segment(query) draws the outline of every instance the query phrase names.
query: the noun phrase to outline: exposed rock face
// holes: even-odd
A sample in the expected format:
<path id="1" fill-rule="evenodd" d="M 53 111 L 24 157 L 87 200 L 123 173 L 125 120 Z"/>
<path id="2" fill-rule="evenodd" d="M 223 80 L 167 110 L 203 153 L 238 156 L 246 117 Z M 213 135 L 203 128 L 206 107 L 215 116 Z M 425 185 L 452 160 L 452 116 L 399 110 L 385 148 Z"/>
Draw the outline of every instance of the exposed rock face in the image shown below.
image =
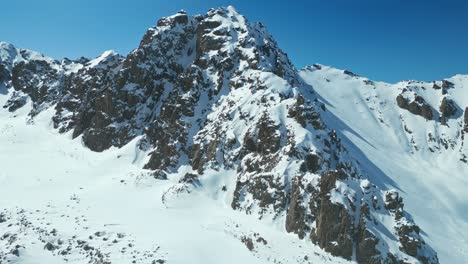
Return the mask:
<path id="1" fill-rule="evenodd" d="M 464 111 L 464 131 L 468 133 L 468 107 L 466 107 Z"/>
<path id="2" fill-rule="evenodd" d="M 446 97 L 444 97 L 439 108 L 441 115 L 441 119 L 440 117 L 441 123 L 442 125 L 446 125 L 449 118 L 457 112 L 457 108 L 452 100 Z"/>
<path id="3" fill-rule="evenodd" d="M 413 114 L 418 115 L 423 117 L 427 120 L 432 120 L 433 118 L 433 110 L 431 106 L 427 103 L 425 101 L 421 96 L 417 95 L 415 95 L 413 100 L 410 99 L 406 97 L 402 94 L 401 94 L 396 97 L 397 104 L 400 108 L 405 109 L 412 113 Z"/>
<path id="4" fill-rule="evenodd" d="M 13 112 L 22 107 L 26 105 L 28 98 L 26 95 L 19 93 L 13 93 L 13 94 L 10 99 L 6 103 L 3 107 L 4 108 L 8 109 L 8 111 Z"/>
<path id="5" fill-rule="evenodd" d="M 306 198 L 303 194 L 305 190 L 302 184 L 302 176 L 294 179 L 292 183 L 290 203 L 287 213 L 285 226 L 287 232 L 291 232 L 295 233 L 302 239 L 311 231 L 311 227 L 312 223 L 316 220 L 317 208 L 317 202 L 314 198 L 310 200 L 309 208 L 306 208 L 308 203 L 309 203 Z M 317 197 L 318 195 L 318 190 L 313 189 L 309 189 L 312 196 Z"/>
<path id="6" fill-rule="evenodd" d="M 358 227 L 356 237 L 357 242 L 356 245 L 356 259 L 358 263 L 375 264 L 383 263 L 382 262 L 379 251 L 375 248 L 379 245 L 379 239 L 371 232 L 366 228 L 366 226 L 371 218 L 370 213 L 370 209 L 367 204 L 366 204 L 361 207 L 361 213 Z M 391 257 L 387 255 L 387 262 L 391 262 Z"/>
<path id="7" fill-rule="evenodd" d="M 304 157 L 304 161 L 301 165 L 300 169 L 304 172 L 311 172 L 313 173 L 319 170 L 320 168 L 320 164 L 322 163 L 321 159 L 318 155 L 314 154 L 308 154 Z"/>
<path id="8" fill-rule="evenodd" d="M 343 73 L 352 77 L 356 77 L 357 75 L 354 73 L 348 70 L 344 70 L 343 72 L 345 72 Z"/>
<path id="9" fill-rule="evenodd" d="M 405 109 L 412 113 L 412 114 L 421 116 L 428 120 L 434 120 L 434 114 L 436 111 L 424 98 L 412 89 L 417 89 L 420 87 L 412 87 L 407 86 L 407 87 L 403 89 L 401 93 L 397 96 L 396 100 L 397 104 L 400 108 Z M 458 107 L 452 99 L 444 92 L 441 102 L 438 108 L 440 115 L 440 123 L 443 125 L 447 125 L 448 120 L 454 116 L 458 112 Z M 453 87 L 455 85 L 453 83 L 447 80 L 443 80 L 440 87 L 437 83 L 432 84 L 434 89 L 448 89 Z"/>
<path id="10" fill-rule="evenodd" d="M 389 191 L 385 196 L 385 207 L 391 211 L 397 224 L 396 227 L 397 234 L 399 237 L 400 245 L 400 249 L 407 254 L 411 256 L 415 257 L 423 263 L 437 263 L 438 261 L 437 256 L 432 255 L 427 252 L 426 244 L 420 235 L 420 228 L 412 222 L 408 222 L 406 214 L 403 209 L 404 205 L 402 200 L 398 193 L 394 191 Z"/>
<path id="11" fill-rule="evenodd" d="M 10 81 L 11 77 L 10 73 L 6 67 L 4 66 L 6 65 L 0 64 L 0 82 L 6 82 Z"/>
<path id="12" fill-rule="evenodd" d="M 47 103 L 52 102 L 58 98 L 60 81 L 60 72 L 48 62 L 43 60 L 33 60 L 31 61 L 23 61 L 15 65 L 12 70 L 11 77 L 12 85 L 19 94 L 27 94 L 33 103 L 33 109 L 32 115 L 41 110 Z M 14 98 L 8 103 L 13 105 L 18 104 L 15 100 L 24 101 L 20 96 Z"/>
<path id="13" fill-rule="evenodd" d="M 178 181 L 184 191 L 202 187 L 198 177 L 208 170 L 229 170 L 236 176 L 231 208 L 264 217 L 285 219 L 286 230 L 308 239 L 333 254 L 350 260 L 355 253 L 359 263 L 383 263 L 390 260 L 401 261 L 406 258 L 427 259 L 429 263 L 438 263 L 436 255 L 414 229 L 394 225 L 380 219 L 390 216 L 414 225 L 410 217 L 406 218 L 402 206 L 393 206 L 380 189 L 370 183 L 372 176 L 362 173 L 358 162 L 348 152 L 337 132 L 328 127 L 322 116 L 326 110 L 310 86 L 304 83 L 291 63 L 262 24 L 251 24 L 232 7 L 211 10 L 204 16 L 190 16 L 183 12 L 159 20 L 156 26 L 148 30 L 137 48 L 125 57 L 110 51 L 91 61 L 83 60 L 58 62 L 44 57 L 28 59 L 27 52 L 21 56 L 23 62 L 4 66 L 11 74 L 11 98 L 7 106 L 11 112 L 24 105 L 30 100 L 33 104 L 32 116 L 55 104 L 53 124 L 60 132 L 73 131 L 73 138 L 81 136 L 82 142 L 93 151 L 103 151 L 113 146 L 120 147 L 139 136 L 138 147 L 150 154 L 149 160 L 143 168 L 153 170 L 156 177 L 162 179 L 184 165 L 190 165 L 193 170 Z M 433 119 L 433 109 L 420 97 L 412 99 L 400 95 L 397 99 L 399 106 L 428 119 Z M 374 228 L 377 224 L 399 236 L 395 239 Z M 393 251 L 399 246 L 387 243 L 401 244 L 401 251 Z M 9 75 L 4 73 L 2 78 L 7 80 Z"/>
<path id="14" fill-rule="evenodd" d="M 330 200 L 329 193 L 335 186 L 337 178 L 343 180 L 347 177 L 341 172 L 331 172 L 325 174 L 321 177 L 319 198 L 320 202 L 316 225 L 316 229 L 312 231 L 311 236 L 312 241 L 327 251 L 336 256 L 341 256 L 347 259 L 351 259 L 353 252 L 353 241 L 354 225 L 352 224 L 352 220 L 345 206 L 341 204 L 335 204 Z"/>
<path id="15" fill-rule="evenodd" d="M 453 83 L 447 80 L 442 80 L 442 93 L 443 95 L 447 94 L 447 91 L 448 89 L 453 87 L 454 85 Z"/>

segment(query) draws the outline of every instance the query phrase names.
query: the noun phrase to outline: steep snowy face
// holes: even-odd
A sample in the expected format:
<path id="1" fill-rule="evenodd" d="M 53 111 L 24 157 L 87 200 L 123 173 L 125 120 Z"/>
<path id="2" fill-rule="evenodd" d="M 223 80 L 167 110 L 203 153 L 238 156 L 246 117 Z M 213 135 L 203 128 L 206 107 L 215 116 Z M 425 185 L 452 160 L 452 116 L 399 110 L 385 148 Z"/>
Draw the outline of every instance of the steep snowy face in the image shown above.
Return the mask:
<path id="1" fill-rule="evenodd" d="M 53 125 L 61 132 L 72 131 L 73 138 L 80 138 L 84 144 L 92 150 L 100 152 L 113 147 L 121 147 L 138 137 L 138 148 L 149 155 L 144 168 L 153 171 L 156 178 L 165 179 L 181 175 L 179 182 L 163 195 L 162 200 L 171 199 L 182 193 L 189 193 L 195 188 L 204 188 L 207 171 L 229 172 L 233 176 L 231 185 L 210 186 L 217 192 L 231 192 L 231 208 L 281 223 L 288 232 L 295 233 L 300 239 L 308 239 L 333 255 L 364 263 L 438 263 L 437 255 L 421 236 L 420 229 L 404 209 L 402 199 L 397 192 L 388 188 L 390 180 L 382 180 L 378 171 L 364 171 L 359 164 L 368 162 L 365 156 L 356 156 L 352 145 L 342 143 L 342 137 L 332 128 L 339 120 L 327 114 L 326 107 L 310 85 L 306 84 L 262 24 L 252 24 L 231 7 L 210 10 L 205 16 L 190 16 L 183 12 L 159 20 L 156 26 L 148 30 L 138 48 L 125 57 L 109 51 L 93 60 L 76 62 L 77 67 L 71 67 L 69 61 L 61 63 L 46 59 L 29 58 L 26 62 L 13 63 L 11 79 L 7 86 L 10 99 L 5 106 L 13 112 L 31 100 L 33 105 L 31 118 L 48 107 L 54 107 Z"/>
<path id="2" fill-rule="evenodd" d="M 326 114 L 339 122 L 328 122 L 348 144 L 358 149 L 357 158 L 362 161 L 361 155 L 369 158 L 370 163 L 361 162 L 360 167 L 368 171 L 375 171 L 375 166 L 383 174 L 391 178 L 393 182 L 386 181 L 386 185 L 400 189 L 406 206 L 420 226 L 428 235 L 428 241 L 438 253 L 441 263 L 463 263 L 468 257 L 466 253 L 468 237 L 464 231 L 468 226 L 467 216 L 465 208 L 468 197 L 465 187 L 468 183 L 467 145 L 468 99 L 468 75 L 458 75 L 444 80 L 431 82 L 405 81 L 394 84 L 372 81 L 345 71 L 322 65 L 315 65 L 301 69 L 300 74 L 306 82 L 313 86 L 321 101 L 325 103 L 328 110 Z"/>
<path id="3" fill-rule="evenodd" d="M 320 95 L 325 99 L 346 104 L 342 99 L 349 98 L 349 105 L 353 99 L 357 114 L 371 120 L 362 123 L 370 127 L 370 132 L 381 131 L 392 143 L 391 149 L 406 151 L 422 157 L 436 157 L 442 154 L 453 154 L 463 163 L 468 163 L 467 156 L 468 150 L 465 137 L 467 124 L 468 92 L 468 75 L 459 75 L 439 81 L 428 82 L 412 81 L 404 81 L 394 84 L 375 82 L 363 77 L 356 76 L 349 72 L 321 65 L 317 65 L 304 68 L 300 73 L 304 80 L 318 89 Z M 349 112 L 346 116 L 337 112 L 340 118 L 349 123 L 352 116 L 355 112 Z M 349 106 L 344 104 L 343 109 L 349 110 Z"/>

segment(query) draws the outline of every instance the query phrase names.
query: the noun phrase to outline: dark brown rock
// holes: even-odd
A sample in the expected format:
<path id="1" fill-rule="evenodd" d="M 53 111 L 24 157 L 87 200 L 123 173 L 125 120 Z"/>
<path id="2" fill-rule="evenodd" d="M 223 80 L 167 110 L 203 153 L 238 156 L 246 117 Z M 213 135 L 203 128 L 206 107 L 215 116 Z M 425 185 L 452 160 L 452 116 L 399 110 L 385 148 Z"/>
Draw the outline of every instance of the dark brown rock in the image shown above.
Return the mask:
<path id="1" fill-rule="evenodd" d="M 13 112 L 22 107 L 25 105 L 26 105 L 28 97 L 26 96 L 17 95 L 16 97 L 15 95 L 7 101 L 3 107 L 3 108 L 7 108 L 9 112 Z"/>
<path id="2" fill-rule="evenodd" d="M 442 95 L 444 95 L 448 93 L 448 89 L 453 87 L 454 85 L 454 84 L 447 80 L 442 80 Z"/>
<path id="3" fill-rule="evenodd" d="M 359 264 L 378 264 L 382 263 L 382 259 L 380 257 L 380 252 L 375 249 L 379 241 L 380 240 L 376 237 L 364 227 L 361 227 L 357 236 L 356 259 Z"/>
<path id="4" fill-rule="evenodd" d="M 451 88 L 455 85 L 453 83 L 447 80 L 442 80 L 442 88 L 449 89 L 447 88 Z"/>
<path id="5" fill-rule="evenodd" d="M 9 71 L 4 65 L 0 63 L 0 82 L 6 82 L 10 80 L 11 79 L 11 75 Z"/>
<path id="6" fill-rule="evenodd" d="M 408 103 L 408 100 L 401 94 L 399 94 L 396 98 L 397 104 L 400 108 L 407 109 L 409 101 Z"/>
<path id="7" fill-rule="evenodd" d="M 258 176 L 243 182 L 244 181 L 239 180 L 237 181 L 233 199 L 231 205 L 233 209 L 240 209 L 242 204 L 242 199 L 244 195 L 248 193 L 252 194 L 254 200 L 258 202 L 258 204 L 261 209 L 260 215 L 261 214 L 271 206 L 276 212 L 280 212 L 286 207 L 287 197 L 286 193 L 284 191 L 284 185 L 276 178 L 272 175 L 261 175 L 263 176 Z M 269 192 L 268 190 L 274 190 L 273 192 Z"/>
<path id="8" fill-rule="evenodd" d="M 468 107 L 466 107 L 464 111 L 464 131 L 468 133 Z"/>
<path id="9" fill-rule="evenodd" d="M 426 104 L 421 107 L 421 116 L 425 118 L 427 120 L 433 120 L 433 111 L 431 107 L 428 105 Z"/>
<path id="10" fill-rule="evenodd" d="M 24 93 L 29 95 L 34 104 L 33 108 L 37 109 L 42 103 L 49 102 L 54 102 L 57 98 L 59 94 L 57 83 L 59 83 L 60 77 L 57 70 L 50 64 L 48 62 L 40 60 L 31 60 L 29 61 L 23 61 L 15 65 L 12 70 L 11 79 L 12 84 L 15 90 L 24 92 Z"/>
<path id="11" fill-rule="evenodd" d="M 178 24 L 187 24 L 188 22 L 188 16 L 184 13 L 179 12 L 178 14 L 172 17 L 158 19 L 157 26 L 160 27 L 167 26 L 174 27 Z"/>
<path id="12" fill-rule="evenodd" d="M 379 239 L 366 228 L 367 221 L 370 219 L 370 210 L 369 205 L 365 203 L 361 205 L 361 209 L 359 223 L 356 238 L 356 260 L 361 264 L 381 264 L 382 260 L 380 256 L 380 252 L 376 249 Z"/>
<path id="13" fill-rule="evenodd" d="M 56 246 L 49 242 L 47 242 L 44 247 L 44 249 L 49 250 L 47 251 L 52 251 L 56 249 Z"/>
<path id="14" fill-rule="evenodd" d="M 248 134 L 244 137 L 243 147 L 246 152 L 255 152 L 259 154 L 266 155 L 274 153 L 278 151 L 280 147 L 280 134 L 278 131 L 278 127 L 269 117 L 267 113 L 264 113 L 257 124 L 256 129 Z"/>
<path id="15" fill-rule="evenodd" d="M 143 167 L 146 169 L 150 169 L 154 170 L 159 169 L 164 170 L 174 164 L 174 158 L 177 154 L 177 150 L 172 142 L 172 135 L 162 130 L 162 128 L 151 128 L 152 132 L 147 132 L 154 140 L 154 144 L 158 146 L 156 148 L 151 154 L 150 159 L 147 164 Z"/>
<path id="16" fill-rule="evenodd" d="M 197 174 L 190 173 L 186 173 L 179 181 L 179 183 L 189 184 L 194 186 L 196 187 L 201 186 L 201 182 L 200 182 Z"/>
<path id="17" fill-rule="evenodd" d="M 291 189 L 291 199 L 289 207 L 287 213 L 285 226 L 287 232 L 292 232 L 296 233 L 301 240 L 305 237 L 306 233 L 310 229 L 306 223 L 307 220 L 306 211 L 303 205 L 303 202 L 301 192 L 304 191 L 301 187 L 300 179 L 296 178 L 293 181 Z"/>
<path id="18" fill-rule="evenodd" d="M 106 127 L 108 128 L 98 129 L 92 129 L 86 130 L 83 134 L 83 142 L 86 146 L 92 150 L 97 152 L 101 152 L 111 147 L 114 136 L 115 129 L 112 127 Z"/>
<path id="19" fill-rule="evenodd" d="M 354 77 L 359 76 L 354 73 L 348 70 L 344 70 L 343 73 L 350 76 Z"/>
<path id="20" fill-rule="evenodd" d="M 318 64 L 313 64 L 313 67 L 319 70 L 323 69 L 322 68 L 322 66 Z"/>
<path id="21" fill-rule="evenodd" d="M 401 250 L 405 252 L 407 254 L 414 257 L 418 257 L 418 251 L 421 246 L 423 242 L 410 234 L 413 233 L 419 234 L 419 227 L 415 225 L 403 225 L 396 229 L 398 230 L 397 231 L 399 236 L 399 238 L 401 245 Z"/>
<path id="22" fill-rule="evenodd" d="M 320 184 L 320 202 L 319 211 L 316 222 L 316 229 L 311 232 L 311 238 L 314 243 L 333 255 L 342 257 L 349 260 L 351 259 L 353 252 L 353 237 L 354 229 L 352 221 L 347 209 L 341 204 L 335 204 L 330 201 L 329 197 L 329 193 L 335 186 L 336 180 L 346 178 L 346 175 L 342 171 L 327 172 L 322 176 Z"/>
<path id="23" fill-rule="evenodd" d="M 199 171 L 197 172 L 202 172 L 205 164 L 210 161 L 214 160 L 216 156 L 218 144 L 218 140 L 211 140 L 206 147 L 201 148 L 199 144 L 195 144 L 191 146 L 190 161 L 193 169 Z"/>
<path id="24" fill-rule="evenodd" d="M 396 97 L 397 104 L 400 108 L 405 109 L 412 113 L 413 114 L 418 115 L 423 117 L 427 120 L 432 120 L 433 118 L 433 110 L 431 106 L 420 96 L 416 95 L 414 100 L 410 102 L 410 101 L 401 94 Z"/>
<path id="25" fill-rule="evenodd" d="M 398 192 L 394 191 L 387 191 L 385 195 L 385 208 L 391 210 L 395 210 L 400 208 L 403 207 L 403 199 L 400 197 Z"/>
<path id="26" fill-rule="evenodd" d="M 320 117 L 320 113 L 317 110 L 317 105 L 312 105 L 310 101 L 305 101 L 301 94 L 299 95 L 296 100 L 295 104 L 289 108 L 288 112 L 288 116 L 294 118 L 301 126 L 305 128 L 307 124 L 311 124 L 315 129 L 320 130 L 324 128 L 323 124 Z"/>
<path id="27" fill-rule="evenodd" d="M 441 113 L 441 119 L 440 117 L 441 123 L 442 125 L 446 125 L 449 118 L 456 113 L 457 109 L 454 102 L 450 99 L 446 97 L 444 97 L 439 108 L 439 109 Z"/>
<path id="28" fill-rule="evenodd" d="M 304 158 L 304 160 L 300 168 L 302 172 L 310 172 L 314 173 L 318 171 L 320 168 L 322 162 L 320 156 L 312 153 L 313 154 L 307 154 Z"/>
<path id="29" fill-rule="evenodd" d="M 244 243 L 249 251 L 253 251 L 254 249 L 254 244 L 252 238 L 246 237 L 244 236 L 241 238 L 241 242 Z"/>

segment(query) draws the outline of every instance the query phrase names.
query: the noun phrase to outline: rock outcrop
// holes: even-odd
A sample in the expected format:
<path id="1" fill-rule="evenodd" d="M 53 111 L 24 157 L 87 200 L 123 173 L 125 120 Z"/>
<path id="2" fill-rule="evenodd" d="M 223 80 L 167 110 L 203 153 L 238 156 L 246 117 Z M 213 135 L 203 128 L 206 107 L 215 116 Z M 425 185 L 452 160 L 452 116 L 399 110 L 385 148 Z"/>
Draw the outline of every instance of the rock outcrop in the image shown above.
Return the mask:
<path id="1" fill-rule="evenodd" d="M 414 95 L 414 98 L 412 99 L 409 98 L 404 96 L 404 94 L 401 94 L 397 96 L 396 100 L 397 104 L 400 108 L 405 109 L 412 113 L 413 114 L 418 115 L 423 117 L 427 120 L 433 120 L 433 110 L 431 106 L 424 100 L 424 98 L 418 95 Z"/>
<path id="2" fill-rule="evenodd" d="M 313 242 L 317 244 L 322 248 L 336 256 L 341 256 L 350 260 L 353 254 L 354 234 L 354 228 L 353 221 L 345 205 L 332 202 L 330 198 L 330 191 L 335 188 L 337 179 L 345 180 L 346 176 L 343 172 L 331 172 L 322 175 L 320 183 L 320 189 L 318 198 L 319 202 L 315 229 L 311 233 L 311 238 Z"/>
<path id="3" fill-rule="evenodd" d="M 466 107 L 464 111 L 464 131 L 468 133 L 468 107 Z"/>
<path id="4" fill-rule="evenodd" d="M 449 118 L 457 112 L 457 108 L 454 102 L 450 99 L 446 97 L 444 97 L 440 105 L 439 110 L 441 114 L 440 119 L 442 125 L 447 125 L 447 122 Z"/>
<path id="5" fill-rule="evenodd" d="M 444 95 L 448 93 L 448 89 L 453 87 L 454 85 L 453 83 L 447 80 L 442 80 L 442 86 L 441 84 L 442 90 L 442 94 Z"/>

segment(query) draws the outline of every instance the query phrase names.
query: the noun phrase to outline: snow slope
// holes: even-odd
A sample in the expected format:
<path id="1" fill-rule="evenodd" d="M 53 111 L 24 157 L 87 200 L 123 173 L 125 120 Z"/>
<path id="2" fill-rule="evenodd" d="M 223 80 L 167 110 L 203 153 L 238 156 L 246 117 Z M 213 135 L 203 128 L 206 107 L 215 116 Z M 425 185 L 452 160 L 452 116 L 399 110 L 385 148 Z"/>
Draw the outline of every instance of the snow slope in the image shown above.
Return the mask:
<path id="1" fill-rule="evenodd" d="M 438 253 L 440 263 L 465 263 L 468 259 L 468 193 L 466 189 L 468 185 L 468 164 L 461 161 L 461 155 L 468 154 L 467 142 L 460 137 L 462 122 L 460 115 L 448 120 L 448 126 L 442 125 L 436 120 L 427 121 L 423 118 L 398 107 L 395 99 L 404 88 L 411 87 L 437 110 L 443 96 L 441 90 L 433 89 L 434 84 L 414 81 L 405 81 L 394 84 L 374 82 L 362 77 L 345 74 L 343 70 L 321 65 L 316 65 L 302 70 L 300 74 L 306 82 L 312 85 L 327 107 L 333 120 L 341 120 L 333 126 L 354 145 L 373 164 L 360 164 L 372 171 L 377 168 L 394 182 L 387 187 L 398 189 L 404 198 L 405 206 L 418 224 L 427 233 L 423 235 L 427 242 L 431 244 Z M 455 86 L 448 90 L 448 96 L 462 109 L 468 106 L 468 75 L 458 75 L 448 79 Z M 428 133 L 452 143 L 447 149 L 429 140 Z M 441 84 L 441 80 L 435 83 Z"/>
<path id="2" fill-rule="evenodd" d="M 233 184 L 234 176 L 222 171 L 207 173 L 202 180 L 203 190 L 162 201 L 163 194 L 176 183 L 181 175 L 174 175 L 167 181 L 156 180 L 148 171 L 141 169 L 146 156 L 135 146 L 137 139 L 120 149 L 114 148 L 102 153 L 93 152 L 83 146 L 79 138 L 72 140 L 70 134 L 61 137 L 52 127 L 50 119 L 53 112 L 48 110 L 40 114 L 31 122 L 27 114 L 30 109 L 24 108 L 14 113 L 0 111 L 0 157 L 2 169 L 0 173 L 0 213 L 5 221 L 0 223 L 0 244 L 1 252 L 18 250 L 19 258 L 13 254 L 0 255 L 0 263 L 22 263 L 26 264 L 53 263 L 240 263 L 350 263 L 342 259 L 333 257 L 306 241 L 297 240 L 295 236 L 287 234 L 273 223 L 259 220 L 254 216 L 230 209 L 229 192 L 220 192 L 220 184 Z M 248 241 L 252 241 L 252 251 L 247 248 Z M 4 103 L 6 96 L 0 95 L 0 103 Z M 49 242 L 52 249 L 44 248 Z"/>

